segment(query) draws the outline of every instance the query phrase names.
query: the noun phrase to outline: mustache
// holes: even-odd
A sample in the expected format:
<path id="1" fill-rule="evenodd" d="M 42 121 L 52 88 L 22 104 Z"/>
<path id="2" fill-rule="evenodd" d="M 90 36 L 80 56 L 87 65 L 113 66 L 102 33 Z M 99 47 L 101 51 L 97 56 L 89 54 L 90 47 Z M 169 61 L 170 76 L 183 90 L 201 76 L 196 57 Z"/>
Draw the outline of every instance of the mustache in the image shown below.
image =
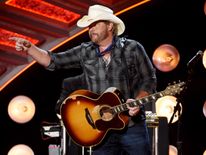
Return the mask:
<path id="1" fill-rule="evenodd" d="M 89 31 L 89 35 L 91 36 L 94 35 L 98 35 L 98 34 L 92 31 Z"/>

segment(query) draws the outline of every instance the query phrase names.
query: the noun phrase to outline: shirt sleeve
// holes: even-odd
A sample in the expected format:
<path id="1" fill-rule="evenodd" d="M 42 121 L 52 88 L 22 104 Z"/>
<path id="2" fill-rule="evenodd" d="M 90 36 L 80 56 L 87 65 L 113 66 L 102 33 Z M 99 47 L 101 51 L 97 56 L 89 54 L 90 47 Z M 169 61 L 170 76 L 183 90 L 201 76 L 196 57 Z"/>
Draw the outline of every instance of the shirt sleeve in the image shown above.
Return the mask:
<path id="1" fill-rule="evenodd" d="M 144 48 L 141 44 L 137 43 L 137 46 L 138 52 L 136 52 L 136 58 L 138 63 L 137 68 L 138 66 L 139 76 L 139 84 L 138 82 L 139 91 L 142 90 L 143 90 L 151 94 L 155 92 L 156 90 L 157 79 L 156 78 L 156 71 L 152 64 L 152 63 L 146 52 Z"/>
<path id="2" fill-rule="evenodd" d="M 58 69 L 65 69 L 76 68 L 80 68 L 80 63 L 81 57 L 80 59 L 81 46 L 78 46 L 63 52 L 53 53 L 49 51 L 48 52 L 49 56 L 50 54 L 51 59 L 50 64 L 45 68 L 52 71 Z"/>

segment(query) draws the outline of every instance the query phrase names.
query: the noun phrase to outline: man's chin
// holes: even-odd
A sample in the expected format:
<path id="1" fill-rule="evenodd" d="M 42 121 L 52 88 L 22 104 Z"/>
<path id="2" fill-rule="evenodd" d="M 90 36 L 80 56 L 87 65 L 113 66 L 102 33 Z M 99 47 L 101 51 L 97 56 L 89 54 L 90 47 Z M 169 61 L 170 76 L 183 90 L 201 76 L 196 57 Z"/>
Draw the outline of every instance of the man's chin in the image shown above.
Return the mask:
<path id="1" fill-rule="evenodd" d="M 97 38 L 93 38 L 91 39 L 93 43 L 98 44 L 98 42 Z"/>

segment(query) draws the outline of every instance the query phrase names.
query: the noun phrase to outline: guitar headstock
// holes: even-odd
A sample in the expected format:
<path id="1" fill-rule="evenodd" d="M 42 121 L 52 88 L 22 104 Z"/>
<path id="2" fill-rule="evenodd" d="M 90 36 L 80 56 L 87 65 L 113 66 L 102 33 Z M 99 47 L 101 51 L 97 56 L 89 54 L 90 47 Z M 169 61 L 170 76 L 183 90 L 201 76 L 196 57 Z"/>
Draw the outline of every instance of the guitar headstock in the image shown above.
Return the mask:
<path id="1" fill-rule="evenodd" d="M 179 94 L 184 88 L 185 82 L 181 82 L 177 83 L 175 81 L 173 85 L 166 86 L 168 87 L 164 90 L 164 95 L 172 95 Z"/>

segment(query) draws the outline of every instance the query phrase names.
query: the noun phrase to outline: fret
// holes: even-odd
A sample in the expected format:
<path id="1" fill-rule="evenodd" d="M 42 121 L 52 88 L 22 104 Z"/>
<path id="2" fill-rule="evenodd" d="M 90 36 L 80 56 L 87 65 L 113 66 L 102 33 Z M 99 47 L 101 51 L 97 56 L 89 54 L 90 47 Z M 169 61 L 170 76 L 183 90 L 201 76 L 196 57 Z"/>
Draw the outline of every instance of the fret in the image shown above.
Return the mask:
<path id="1" fill-rule="evenodd" d="M 120 105 L 113 107 L 113 111 L 116 113 L 117 113 L 127 110 L 125 107 L 127 106 L 123 104 L 124 105 Z"/>
<path id="2" fill-rule="evenodd" d="M 118 105 L 117 110 L 120 112 L 121 111 Z"/>
<path id="3" fill-rule="evenodd" d="M 122 105 L 120 105 L 121 112 L 122 111 L 124 111 L 124 109 Z"/>
<path id="4" fill-rule="evenodd" d="M 123 106 L 126 111 L 128 109 L 126 104 L 121 105 Z"/>
<path id="5" fill-rule="evenodd" d="M 127 104 L 126 102 L 126 105 L 133 106 L 132 102 L 128 102 Z"/>
<path id="6" fill-rule="evenodd" d="M 147 96 L 146 98 L 144 98 L 147 103 L 149 100 Z"/>
<path id="7" fill-rule="evenodd" d="M 118 109 L 117 111 L 116 107 L 113 108 L 115 113 L 118 113 Z"/>
<path id="8" fill-rule="evenodd" d="M 133 102 L 134 106 L 137 106 L 138 105 L 136 101 Z"/>
<path id="9" fill-rule="evenodd" d="M 138 105 L 136 101 L 131 102 L 133 103 L 133 106 L 137 106 Z"/>
<path id="10" fill-rule="evenodd" d="M 161 98 L 162 96 L 163 98 L 164 94 L 160 92 L 159 94 Z"/>
<path id="11" fill-rule="evenodd" d="M 143 104 L 143 103 L 142 99 L 140 99 L 138 100 L 139 104 Z"/>
<path id="12" fill-rule="evenodd" d="M 154 96 L 152 96 L 152 99 L 155 100 L 157 98 Z"/>
<path id="13" fill-rule="evenodd" d="M 116 112 L 114 108 L 112 108 L 110 109 L 112 114 L 115 114 Z"/>

